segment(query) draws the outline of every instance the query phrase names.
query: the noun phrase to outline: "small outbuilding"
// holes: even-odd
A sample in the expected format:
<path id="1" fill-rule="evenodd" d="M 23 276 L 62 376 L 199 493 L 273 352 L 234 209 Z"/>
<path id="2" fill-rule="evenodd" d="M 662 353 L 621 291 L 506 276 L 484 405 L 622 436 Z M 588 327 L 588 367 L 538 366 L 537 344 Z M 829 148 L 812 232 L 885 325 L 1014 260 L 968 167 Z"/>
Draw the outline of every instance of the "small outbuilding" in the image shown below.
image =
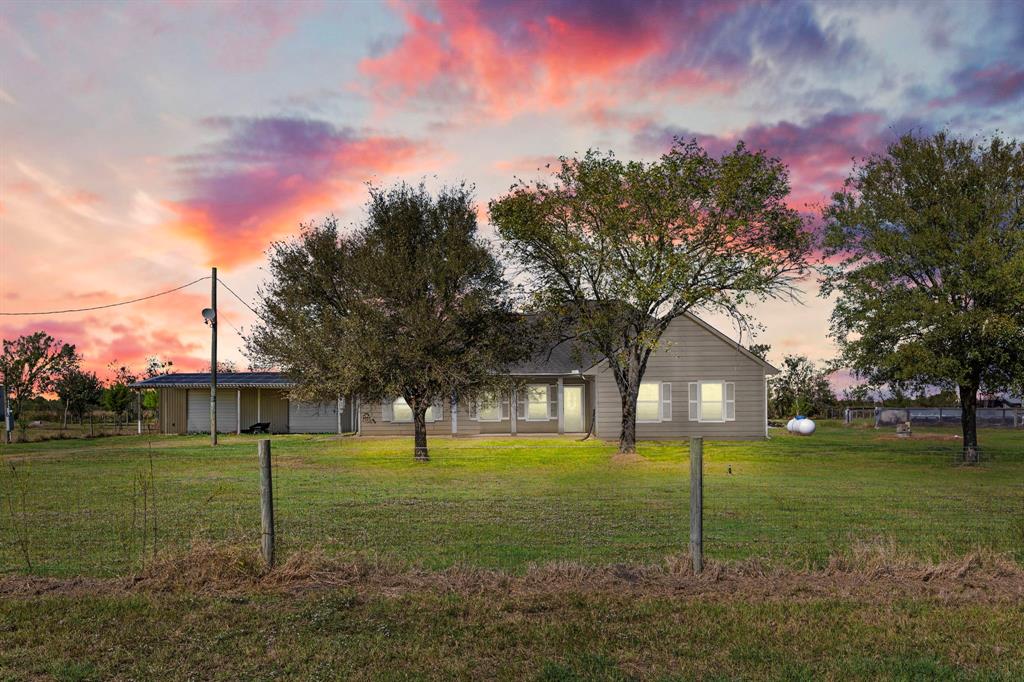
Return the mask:
<path id="1" fill-rule="evenodd" d="M 239 433 L 258 423 L 268 424 L 271 433 L 343 433 L 356 431 L 355 411 L 351 401 L 341 397 L 333 401 L 305 402 L 290 399 L 287 392 L 295 385 L 281 372 L 228 372 L 218 374 L 217 389 L 217 431 L 221 433 Z M 158 376 L 134 383 L 133 388 L 157 390 L 159 397 L 159 429 L 161 433 L 210 433 L 210 373 L 178 373 Z"/>

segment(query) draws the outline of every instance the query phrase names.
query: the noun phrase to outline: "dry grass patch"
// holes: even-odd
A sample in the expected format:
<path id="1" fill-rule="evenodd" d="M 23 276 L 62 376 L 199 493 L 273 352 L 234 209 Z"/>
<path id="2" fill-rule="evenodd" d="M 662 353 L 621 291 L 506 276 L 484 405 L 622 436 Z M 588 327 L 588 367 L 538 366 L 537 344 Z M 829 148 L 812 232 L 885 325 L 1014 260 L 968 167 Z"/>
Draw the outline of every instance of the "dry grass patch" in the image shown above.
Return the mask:
<path id="1" fill-rule="evenodd" d="M 834 555 L 823 569 L 786 569 L 753 560 L 734 562 L 708 561 L 704 572 L 695 576 L 688 554 L 671 555 L 660 563 L 592 565 L 567 560 L 529 565 L 523 574 L 459 565 L 438 571 L 390 560 L 361 557 L 340 559 L 317 550 L 292 552 L 280 566 L 267 570 L 256 552 L 234 546 L 198 543 L 185 553 L 161 555 L 136 575 L 117 579 L 67 579 L 15 576 L 0 577 L 0 594 L 11 596 L 41 594 L 169 593 L 219 595 L 299 593 L 343 588 L 393 596 L 424 592 L 474 595 L 494 593 L 528 596 L 559 593 L 632 593 L 638 596 L 670 596 L 770 602 L 829 598 L 881 602 L 904 598 L 920 598 L 951 602 L 1024 602 L 1024 567 L 1008 556 L 983 550 L 937 562 L 917 559 L 886 540 L 856 544 L 851 552 Z"/>

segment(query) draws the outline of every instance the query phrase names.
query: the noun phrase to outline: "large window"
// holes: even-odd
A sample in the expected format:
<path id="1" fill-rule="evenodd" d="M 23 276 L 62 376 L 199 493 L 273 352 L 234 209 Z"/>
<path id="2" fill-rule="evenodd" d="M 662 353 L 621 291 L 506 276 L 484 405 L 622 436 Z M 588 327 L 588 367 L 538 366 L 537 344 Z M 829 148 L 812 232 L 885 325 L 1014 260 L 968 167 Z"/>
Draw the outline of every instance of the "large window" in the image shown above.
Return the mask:
<path id="1" fill-rule="evenodd" d="M 546 420 L 550 418 L 549 405 L 549 386 L 545 384 L 540 384 L 536 385 L 529 385 L 526 390 L 526 420 Z"/>
<path id="2" fill-rule="evenodd" d="M 405 422 L 410 424 L 413 420 L 413 415 L 412 410 L 403 397 L 399 397 L 392 402 L 392 421 L 400 423 Z M 425 415 L 425 421 L 430 422 L 434 421 L 434 407 L 432 406 L 427 408 Z"/>
<path id="3" fill-rule="evenodd" d="M 689 417 L 691 421 L 710 422 L 735 421 L 735 386 L 734 382 L 710 381 L 700 381 L 689 383 Z"/>
<path id="4" fill-rule="evenodd" d="M 702 421 L 724 421 L 724 384 L 720 382 L 702 382 L 700 386 L 700 411 Z"/>
<path id="5" fill-rule="evenodd" d="M 491 392 L 480 395 L 477 408 L 477 420 L 484 421 L 494 422 L 501 421 L 501 401 L 496 393 Z"/>
<path id="6" fill-rule="evenodd" d="M 660 382 L 642 382 L 639 388 L 636 417 L 637 422 L 659 422 L 661 419 L 661 409 Z"/>

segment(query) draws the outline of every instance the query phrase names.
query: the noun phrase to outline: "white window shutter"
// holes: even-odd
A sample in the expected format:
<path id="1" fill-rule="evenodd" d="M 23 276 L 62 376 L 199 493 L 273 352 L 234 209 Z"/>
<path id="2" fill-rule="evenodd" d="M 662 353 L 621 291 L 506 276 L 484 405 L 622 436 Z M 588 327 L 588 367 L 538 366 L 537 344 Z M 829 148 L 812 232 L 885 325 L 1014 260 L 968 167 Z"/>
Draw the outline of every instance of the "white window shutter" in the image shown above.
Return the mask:
<path id="1" fill-rule="evenodd" d="M 382 405 L 382 421 L 389 422 L 393 421 L 393 401 L 385 401 Z"/>
<path id="2" fill-rule="evenodd" d="M 699 382 L 688 382 L 688 417 L 689 421 L 697 421 L 699 418 L 699 403 L 700 399 Z"/>
<path id="3" fill-rule="evenodd" d="M 500 419 L 505 420 L 509 418 L 509 394 L 506 392 L 502 392 L 501 396 Z"/>
<path id="4" fill-rule="evenodd" d="M 527 398 L 528 392 L 528 388 L 524 387 L 522 390 L 516 391 L 517 407 L 517 419 L 523 421 L 527 419 L 528 403 Z"/>
<path id="5" fill-rule="evenodd" d="M 672 386 L 670 382 L 663 382 L 661 385 L 661 421 L 672 421 Z"/>
<path id="6" fill-rule="evenodd" d="M 548 420 L 554 420 L 558 419 L 558 402 L 557 387 L 549 384 L 547 387 L 548 399 Z"/>
<path id="7" fill-rule="evenodd" d="M 735 382 L 725 382 L 725 421 L 735 421 Z"/>

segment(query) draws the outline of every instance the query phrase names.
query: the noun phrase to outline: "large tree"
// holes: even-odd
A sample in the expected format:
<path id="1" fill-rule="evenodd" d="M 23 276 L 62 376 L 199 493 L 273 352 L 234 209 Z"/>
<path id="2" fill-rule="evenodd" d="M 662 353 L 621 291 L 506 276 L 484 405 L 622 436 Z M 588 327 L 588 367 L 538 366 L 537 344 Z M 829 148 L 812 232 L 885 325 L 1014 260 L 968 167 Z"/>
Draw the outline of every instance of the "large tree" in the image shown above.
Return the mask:
<path id="1" fill-rule="evenodd" d="M 823 414 L 827 408 L 836 405 L 837 401 L 828 378 L 832 368 L 826 367 L 820 368 L 805 356 L 797 355 L 785 355 L 780 373 L 769 380 L 769 413 L 774 418 L 790 417 L 797 414 L 813 417 Z"/>
<path id="2" fill-rule="evenodd" d="M 341 234 L 334 218 L 305 228 L 297 240 L 273 244 L 270 253 L 271 279 L 261 294 L 261 322 L 248 340 L 248 350 L 258 364 L 279 366 L 297 382 L 296 395 L 306 399 L 326 399 L 354 393 L 363 400 L 386 403 L 403 398 L 411 410 L 415 436 L 414 457 L 427 460 L 426 411 L 451 396 L 469 397 L 494 385 L 508 365 L 530 351 L 529 337 L 522 334 L 522 319 L 512 312 L 509 286 L 496 259 L 478 233 L 472 190 L 465 186 L 447 187 L 433 197 L 424 187 L 401 184 L 387 189 L 371 188 L 366 221 L 349 234 Z"/>
<path id="3" fill-rule="evenodd" d="M 36 396 L 51 392 L 57 379 L 78 363 L 75 346 L 61 342 L 42 331 L 11 340 L 3 339 L 3 351 L 0 355 L 0 380 L 11 399 L 10 408 L 14 419 L 19 418 L 26 403 Z"/>
<path id="4" fill-rule="evenodd" d="M 983 144 L 941 132 L 931 136 L 903 135 L 883 153 L 860 162 L 825 211 L 825 252 L 835 263 L 826 270 L 821 295 L 839 295 L 831 319 L 832 336 L 839 342 L 844 363 L 873 383 L 957 389 L 962 410 L 963 458 L 970 463 L 979 457 L 975 409 L 979 390 L 994 392 L 1021 381 L 1024 354 L 1024 147 L 996 137 Z"/>
<path id="5" fill-rule="evenodd" d="M 657 162 L 621 161 L 612 154 L 590 150 L 581 158 L 562 158 L 551 182 L 516 182 L 506 196 L 490 203 L 490 215 L 505 243 L 509 257 L 527 271 L 536 306 L 569 321 L 578 348 L 603 355 L 608 361 L 620 393 L 622 416 L 619 451 L 634 452 L 637 395 L 649 359 L 671 321 L 693 310 L 725 312 L 742 323 L 749 321 L 744 306 L 749 300 L 793 294 L 792 279 L 804 273 L 810 241 L 799 214 L 785 203 L 790 191 L 787 168 L 779 161 L 742 145 L 716 159 L 694 142 L 677 141 Z"/>
<path id="6" fill-rule="evenodd" d="M 104 393 L 103 385 L 95 373 L 85 371 L 76 365 L 67 369 L 59 376 L 54 385 L 54 391 L 65 405 L 64 423 L 66 427 L 68 414 L 81 423 L 86 412 L 101 403 Z"/>

